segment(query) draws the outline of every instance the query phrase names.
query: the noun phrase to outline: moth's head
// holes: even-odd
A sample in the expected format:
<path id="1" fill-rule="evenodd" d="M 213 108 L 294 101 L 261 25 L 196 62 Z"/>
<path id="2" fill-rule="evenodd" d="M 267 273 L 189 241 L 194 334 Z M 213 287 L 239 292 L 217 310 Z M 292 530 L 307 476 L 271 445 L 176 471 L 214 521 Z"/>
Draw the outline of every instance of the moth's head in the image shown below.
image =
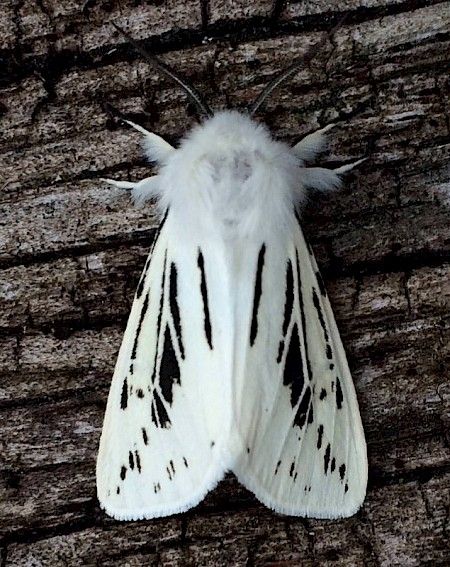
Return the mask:
<path id="1" fill-rule="evenodd" d="M 246 182 L 266 168 L 274 167 L 278 158 L 282 160 L 284 153 L 288 151 L 286 146 L 274 140 L 266 127 L 252 119 L 248 114 L 236 111 L 220 111 L 204 121 L 185 136 L 178 150 L 177 162 L 183 161 L 185 170 L 194 176 L 201 175 L 209 184 L 213 183 L 219 185 L 234 181 L 241 183 Z"/>

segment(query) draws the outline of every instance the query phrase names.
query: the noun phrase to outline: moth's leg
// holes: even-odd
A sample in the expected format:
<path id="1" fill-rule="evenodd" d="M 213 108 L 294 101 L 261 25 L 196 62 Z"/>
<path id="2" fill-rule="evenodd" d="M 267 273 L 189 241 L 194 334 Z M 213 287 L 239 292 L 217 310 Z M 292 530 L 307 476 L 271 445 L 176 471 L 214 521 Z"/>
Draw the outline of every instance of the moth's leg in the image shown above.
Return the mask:
<path id="1" fill-rule="evenodd" d="M 147 157 L 152 161 L 163 164 L 175 149 L 174 147 L 167 142 L 161 137 L 128 120 L 123 120 L 129 125 L 144 135 L 144 147 Z"/>
<path id="2" fill-rule="evenodd" d="M 152 176 L 137 182 L 119 181 L 107 178 L 101 178 L 101 180 L 118 189 L 123 189 L 131 192 L 132 197 L 137 205 L 157 196 L 158 192 L 158 187 L 157 176 Z"/>
<path id="3" fill-rule="evenodd" d="M 304 168 L 301 169 L 300 178 L 303 187 L 326 191 L 332 189 L 339 188 L 342 182 L 341 176 L 350 171 L 366 160 L 368 158 L 363 158 L 352 163 L 344 165 L 335 169 L 329 169 L 320 167 Z"/>
<path id="4" fill-rule="evenodd" d="M 336 125 L 334 124 L 330 124 L 306 136 L 295 145 L 293 146 L 292 151 L 304 162 L 312 161 L 315 157 L 325 149 L 327 142 L 327 138 L 326 133 Z"/>

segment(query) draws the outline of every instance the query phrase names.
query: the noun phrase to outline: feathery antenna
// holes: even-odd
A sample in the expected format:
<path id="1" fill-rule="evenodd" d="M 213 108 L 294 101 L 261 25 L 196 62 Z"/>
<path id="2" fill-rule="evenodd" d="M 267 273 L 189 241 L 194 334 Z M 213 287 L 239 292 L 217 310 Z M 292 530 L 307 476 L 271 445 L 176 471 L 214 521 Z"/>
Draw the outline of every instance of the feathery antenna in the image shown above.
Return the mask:
<path id="1" fill-rule="evenodd" d="M 328 39 L 332 38 L 337 30 L 341 27 L 347 17 L 348 13 L 346 13 L 330 31 L 317 43 L 309 47 L 304 55 L 296 60 L 290 65 L 274 77 L 264 89 L 254 102 L 249 108 L 249 113 L 252 117 L 268 97 L 282 82 L 295 73 L 311 61 L 318 51 L 323 48 Z"/>
<path id="2" fill-rule="evenodd" d="M 213 113 L 198 91 L 166 64 L 157 57 L 149 53 L 139 45 L 139 43 L 135 40 L 126 32 L 112 21 L 111 23 L 151 65 L 176 82 L 181 86 L 198 108 L 201 114 L 207 117 L 211 117 Z"/>

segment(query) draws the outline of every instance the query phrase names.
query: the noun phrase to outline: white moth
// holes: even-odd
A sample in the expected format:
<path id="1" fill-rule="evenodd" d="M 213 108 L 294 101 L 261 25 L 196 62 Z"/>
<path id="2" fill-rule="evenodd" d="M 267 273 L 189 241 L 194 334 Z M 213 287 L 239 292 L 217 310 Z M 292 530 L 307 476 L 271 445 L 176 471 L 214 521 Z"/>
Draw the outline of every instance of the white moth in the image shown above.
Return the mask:
<path id="1" fill-rule="evenodd" d="M 180 83 L 208 118 L 190 132 L 176 149 L 158 136 L 136 126 L 144 135 L 148 157 L 159 164 L 159 174 L 136 183 L 106 180 L 114 186 L 129 189 L 137 202 L 157 198 L 162 220 L 140 280 L 117 361 L 109 395 L 97 463 L 97 485 L 100 504 L 108 514 L 121 521 L 153 518 L 183 512 L 198 504 L 229 470 L 263 503 L 279 513 L 320 518 L 336 518 L 354 515 L 364 500 L 367 481 L 366 446 L 356 396 L 343 347 L 312 250 L 305 241 L 296 208 L 304 199 L 308 188 L 330 189 L 339 186 L 341 175 L 356 164 L 333 170 L 305 165 L 323 149 L 327 127 L 309 135 L 293 147 L 274 140 L 266 128 L 250 117 L 271 90 L 299 67 L 298 63 L 274 79 L 255 103 L 250 114 L 227 110 L 212 115 L 196 91 L 155 58 L 145 56 Z"/>

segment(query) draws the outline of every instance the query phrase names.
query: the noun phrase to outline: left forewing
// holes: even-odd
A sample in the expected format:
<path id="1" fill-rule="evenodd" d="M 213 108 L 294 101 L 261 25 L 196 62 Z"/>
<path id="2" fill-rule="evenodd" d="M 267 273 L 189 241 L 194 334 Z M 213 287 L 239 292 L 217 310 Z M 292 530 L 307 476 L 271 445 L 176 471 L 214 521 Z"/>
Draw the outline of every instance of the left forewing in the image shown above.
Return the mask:
<path id="1" fill-rule="evenodd" d="M 234 469 L 239 479 L 264 503 L 280 513 L 322 518 L 346 517 L 355 513 L 364 501 L 367 479 L 366 446 L 355 392 L 343 347 L 326 292 L 313 255 L 299 228 L 282 255 L 276 243 L 265 242 L 265 259 L 263 268 L 256 278 L 259 282 L 258 329 L 256 336 L 243 337 L 247 342 L 241 376 L 237 381 L 236 411 L 241 447 Z"/>

